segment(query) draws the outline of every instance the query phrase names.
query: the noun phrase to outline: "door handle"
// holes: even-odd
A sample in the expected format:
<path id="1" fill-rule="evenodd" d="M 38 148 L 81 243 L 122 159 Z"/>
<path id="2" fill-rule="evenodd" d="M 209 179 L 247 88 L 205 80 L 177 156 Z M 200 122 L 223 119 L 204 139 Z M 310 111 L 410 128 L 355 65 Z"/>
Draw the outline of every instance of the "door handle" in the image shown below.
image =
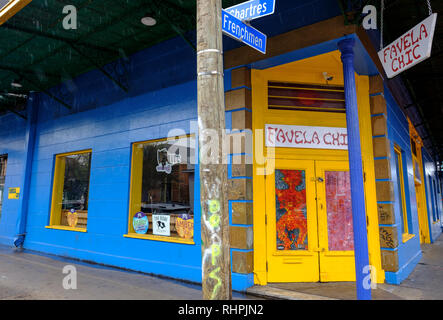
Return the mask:
<path id="1" fill-rule="evenodd" d="M 317 178 L 318 182 L 322 182 L 325 180 L 321 177 L 319 177 Z"/>

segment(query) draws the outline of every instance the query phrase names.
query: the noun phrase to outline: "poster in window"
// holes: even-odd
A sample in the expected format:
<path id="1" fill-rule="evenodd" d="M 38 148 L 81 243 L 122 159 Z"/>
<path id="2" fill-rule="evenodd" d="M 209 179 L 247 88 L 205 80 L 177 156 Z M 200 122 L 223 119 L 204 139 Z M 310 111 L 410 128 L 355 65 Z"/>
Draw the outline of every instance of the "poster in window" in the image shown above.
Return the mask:
<path id="1" fill-rule="evenodd" d="M 72 208 L 67 214 L 67 221 L 69 226 L 74 228 L 75 227 L 77 226 L 78 220 L 78 214 L 75 209 Z"/>
<path id="2" fill-rule="evenodd" d="M 149 226 L 149 222 L 148 218 L 146 214 L 142 212 L 137 212 L 134 217 L 133 220 L 133 227 L 135 232 L 139 234 L 146 234 L 148 230 Z"/>
<path id="3" fill-rule="evenodd" d="M 181 238 L 189 239 L 193 239 L 194 220 L 192 216 L 188 214 L 183 214 L 176 218 L 176 224 L 175 224 L 177 232 Z"/>
<path id="4" fill-rule="evenodd" d="M 153 227 L 152 225 L 154 235 L 169 236 L 170 236 L 170 216 L 168 215 L 153 215 L 152 217 L 152 221 Z"/>

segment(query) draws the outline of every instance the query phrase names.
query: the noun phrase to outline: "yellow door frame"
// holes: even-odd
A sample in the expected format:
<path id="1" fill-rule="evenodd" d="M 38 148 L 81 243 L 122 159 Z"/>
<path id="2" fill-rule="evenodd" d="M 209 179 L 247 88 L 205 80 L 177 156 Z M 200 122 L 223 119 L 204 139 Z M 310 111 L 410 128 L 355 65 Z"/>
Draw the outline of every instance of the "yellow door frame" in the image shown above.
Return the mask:
<path id="1" fill-rule="evenodd" d="M 288 159 L 347 160 L 347 152 L 342 150 L 303 149 L 284 148 L 274 149 L 265 147 L 263 133 L 265 124 L 284 124 L 313 126 L 346 127 L 345 114 L 316 112 L 277 110 L 267 110 L 268 94 L 267 85 L 269 81 L 276 81 L 299 82 L 314 84 L 327 84 L 322 72 L 326 72 L 334 77 L 328 84 L 335 85 L 343 85 L 343 75 L 339 51 L 329 53 L 264 70 L 252 70 L 251 75 L 252 97 L 252 118 L 254 137 L 253 209 L 254 213 L 253 223 L 254 227 L 254 284 L 266 285 L 268 281 L 266 268 L 267 256 L 266 230 L 265 219 L 266 197 L 265 192 L 266 186 L 264 174 L 272 173 L 275 163 L 274 158 Z M 381 264 L 381 258 L 374 167 L 369 92 L 369 77 L 356 75 L 357 91 L 357 97 L 359 108 L 360 128 L 363 164 L 365 176 L 365 194 L 367 218 L 369 260 L 371 264 L 377 270 L 377 283 L 383 283 L 385 276 Z"/>
<path id="2" fill-rule="evenodd" d="M 409 118 L 408 118 L 411 143 L 411 153 L 413 161 L 413 166 L 415 191 L 416 197 L 417 211 L 419 226 L 419 233 L 420 243 L 431 243 L 430 239 L 429 220 L 427 208 L 427 202 L 425 189 L 426 177 L 423 172 L 422 149 L 423 143 L 418 133 Z M 420 178 L 421 176 L 421 181 L 416 177 L 415 162 L 418 164 L 419 172 Z M 415 151 L 417 152 L 415 156 L 412 150 L 414 148 L 411 141 L 414 141 L 416 145 Z"/>

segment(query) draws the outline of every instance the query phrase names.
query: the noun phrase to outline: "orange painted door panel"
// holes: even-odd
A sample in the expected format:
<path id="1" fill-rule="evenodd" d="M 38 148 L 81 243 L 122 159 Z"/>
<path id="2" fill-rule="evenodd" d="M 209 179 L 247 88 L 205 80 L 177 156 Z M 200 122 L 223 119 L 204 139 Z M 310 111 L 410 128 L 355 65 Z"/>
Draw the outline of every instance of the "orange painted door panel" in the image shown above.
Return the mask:
<path id="1" fill-rule="evenodd" d="M 273 174 L 266 176 L 266 202 L 268 282 L 319 282 L 318 241 L 316 203 L 315 196 L 316 192 L 314 162 L 310 160 L 276 160 L 276 168 Z"/>

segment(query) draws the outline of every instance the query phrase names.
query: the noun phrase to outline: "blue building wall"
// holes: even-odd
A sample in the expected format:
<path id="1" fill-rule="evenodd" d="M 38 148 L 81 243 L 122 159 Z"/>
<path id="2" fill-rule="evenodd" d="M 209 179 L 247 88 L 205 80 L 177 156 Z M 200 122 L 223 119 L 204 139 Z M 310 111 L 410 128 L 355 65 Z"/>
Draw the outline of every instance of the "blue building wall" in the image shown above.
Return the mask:
<path id="1" fill-rule="evenodd" d="M 17 220 L 17 215 L 20 203 L 19 200 L 8 200 L 8 188 L 23 188 L 23 182 L 25 151 L 25 142 L 26 120 L 23 119 L 11 113 L 0 117 L 0 155 L 6 154 L 8 155 L 6 175 L 2 209 L 0 220 L 0 243 L 7 244 L 11 244 L 15 236 L 15 232 Z"/>
<path id="2" fill-rule="evenodd" d="M 430 231 L 430 239 L 432 244 L 441 235 L 442 231 L 442 226 L 441 221 L 442 215 L 442 193 L 441 186 L 440 182 L 436 173 L 436 169 L 435 164 L 430 156 L 426 150 L 422 148 L 423 167 L 426 196 L 429 229 Z"/>
<path id="3" fill-rule="evenodd" d="M 383 250 L 398 250 L 399 267 L 399 271 L 395 272 L 386 272 L 386 282 L 397 284 L 401 283 L 412 271 L 422 257 L 420 245 L 419 229 L 417 204 L 415 192 L 413 166 L 410 142 L 409 125 L 406 117 L 401 110 L 390 93 L 388 88 L 385 86 L 384 94 L 387 104 L 388 139 L 390 140 L 391 154 L 390 162 L 392 182 L 393 181 L 395 198 L 394 206 L 396 226 L 398 231 L 398 241 L 399 245 L 396 249 L 383 248 Z M 400 191 L 398 187 L 395 153 L 394 152 L 394 145 L 398 146 L 402 149 L 403 172 L 399 173 L 403 175 L 404 182 L 408 227 L 409 234 L 414 234 L 414 237 L 403 243 L 401 228 L 402 214 L 400 204 Z"/>
<path id="4" fill-rule="evenodd" d="M 197 132 L 197 88 L 195 76 L 196 64 L 195 52 L 180 39 L 174 39 L 133 55 L 129 58 L 107 66 L 106 69 L 130 89 L 127 94 L 97 70 L 89 72 L 52 89 L 51 93 L 73 106 L 71 110 L 43 94 L 38 94 L 38 116 L 28 204 L 25 247 L 27 249 L 155 274 L 201 283 L 200 199 L 198 165 L 196 169 L 194 203 L 195 214 L 194 245 L 126 238 L 128 222 L 131 150 L 131 143 Z M 44 228 L 49 225 L 51 203 L 52 183 L 54 172 L 55 154 L 92 149 L 87 233 Z M 0 117 L 0 143 L 0 154 L 8 154 L 6 187 L 20 187 L 23 171 L 26 121 L 11 114 Z M 18 207 L 17 200 L 5 200 L 0 225 L 0 242 L 11 246 L 15 235 Z M 253 285 L 253 276 L 232 273 L 232 285 L 234 290 L 243 290 Z M 126 73 L 114 72 L 126 69 Z"/>

